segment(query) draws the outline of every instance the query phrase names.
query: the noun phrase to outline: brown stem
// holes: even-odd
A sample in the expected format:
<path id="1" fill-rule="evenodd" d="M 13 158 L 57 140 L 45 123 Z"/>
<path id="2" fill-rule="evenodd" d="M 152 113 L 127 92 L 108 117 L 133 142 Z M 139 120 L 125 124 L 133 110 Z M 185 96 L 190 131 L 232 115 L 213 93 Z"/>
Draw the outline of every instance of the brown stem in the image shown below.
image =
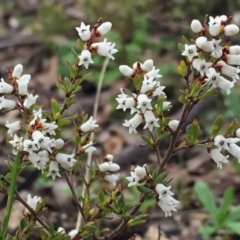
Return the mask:
<path id="1" fill-rule="evenodd" d="M 63 175 L 71 191 L 74 201 L 76 205 L 84 220 L 85 222 L 86 220 L 84 213 L 83 208 L 80 204 L 77 196 L 74 189 L 73 185 L 68 176 L 65 170 L 62 170 Z"/>

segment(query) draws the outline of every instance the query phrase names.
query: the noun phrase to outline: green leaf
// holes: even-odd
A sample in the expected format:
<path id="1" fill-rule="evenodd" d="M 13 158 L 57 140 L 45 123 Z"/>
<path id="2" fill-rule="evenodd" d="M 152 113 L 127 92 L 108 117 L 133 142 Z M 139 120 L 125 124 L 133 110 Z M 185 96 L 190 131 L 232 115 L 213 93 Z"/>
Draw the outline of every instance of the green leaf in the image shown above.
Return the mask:
<path id="1" fill-rule="evenodd" d="M 227 217 L 227 220 L 233 221 L 240 220 L 240 205 L 238 206 L 230 211 L 231 212 L 227 215 L 226 219 Z"/>
<path id="2" fill-rule="evenodd" d="M 218 210 L 217 221 L 221 224 L 225 220 L 227 213 L 229 210 L 231 203 L 233 199 L 233 190 L 232 188 L 228 188 L 225 192 L 223 198 L 222 203 Z"/>
<path id="3" fill-rule="evenodd" d="M 218 116 L 213 125 L 212 134 L 210 134 L 214 137 L 216 136 L 222 127 L 223 123 L 223 118 L 222 116 Z"/>
<path id="4" fill-rule="evenodd" d="M 214 219 L 217 217 L 217 207 L 214 200 L 214 197 L 211 191 L 205 182 L 201 181 L 199 181 L 195 184 L 194 189 L 195 193 L 197 194 L 198 198 L 201 202 L 207 211 L 211 214 Z"/>
<path id="5" fill-rule="evenodd" d="M 238 235 L 240 235 L 240 223 L 238 222 L 234 222 L 228 221 L 224 223 L 224 226 L 232 231 Z"/>
<path id="6" fill-rule="evenodd" d="M 185 97 L 184 95 L 180 95 L 178 99 L 180 103 L 184 104 L 185 105 L 189 104 L 188 103 L 188 102 Z"/>
<path id="7" fill-rule="evenodd" d="M 104 203 L 105 195 L 104 197 L 104 193 L 101 189 L 98 194 L 99 199 L 102 205 Z"/>
<path id="8" fill-rule="evenodd" d="M 210 236 L 217 231 L 217 230 L 216 226 L 212 225 L 214 226 L 208 225 L 204 225 L 206 226 L 201 227 L 199 231 L 200 231 L 201 235 L 206 239 L 210 239 Z"/>
<path id="9" fill-rule="evenodd" d="M 163 133 L 159 136 L 158 137 L 156 141 L 158 143 L 164 139 L 168 138 L 171 134 L 169 133 L 171 132 L 165 132 Z"/>
<path id="10" fill-rule="evenodd" d="M 136 74 L 133 80 L 133 83 L 136 89 L 136 90 L 140 90 L 140 89 L 142 85 L 142 78 L 144 77 L 140 76 L 142 75 Z"/>
<path id="11" fill-rule="evenodd" d="M 26 220 L 25 218 L 22 218 L 20 222 L 20 230 L 23 231 L 26 226 L 27 221 Z"/>
<path id="12" fill-rule="evenodd" d="M 203 84 L 199 81 L 197 81 L 194 85 L 192 89 L 191 90 L 190 96 L 191 94 L 191 96 L 195 96 L 199 91 L 202 85 Z"/>
<path id="13" fill-rule="evenodd" d="M 192 127 L 193 125 L 193 130 L 192 141 L 195 143 L 197 140 L 199 132 L 200 127 L 198 122 L 195 118 L 195 120 L 193 120 Z"/>
<path id="14" fill-rule="evenodd" d="M 184 60 L 181 60 L 180 64 L 177 68 L 178 72 L 184 77 L 186 72 L 186 65 Z"/>
<path id="15" fill-rule="evenodd" d="M 164 181 L 168 174 L 165 172 L 160 173 L 154 180 L 155 185 L 156 184 L 161 183 Z"/>
<path id="16" fill-rule="evenodd" d="M 51 100 L 51 104 L 52 110 L 53 119 L 56 120 L 60 117 L 59 112 L 60 114 L 60 106 L 56 100 L 52 98 Z"/>
<path id="17" fill-rule="evenodd" d="M 178 43 L 178 48 L 182 54 L 182 52 L 183 52 L 185 48 L 183 44 L 182 43 Z"/>
<path id="18" fill-rule="evenodd" d="M 238 126 L 238 122 L 236 119 L 232 121 L 229 125 L 225 133 L 225 135 L 227 135 L 235 133 L 236 129 L 237 131 Z"/>
<path id="19" fill-rule="evenodd" d="M 182 36 L 182 43 L 184 44 L 188 44 L 188 41 L 185 36 Z"/>
<path id="20" fill-rule="evenodd" d="M 152 190 L 144 186 L 137 186 L 137 189 L 142 193 L 150 193 L 151 191 Z"/>
<path id="21" fill-rule="evenodd" d="M 209 91 L 208 91 L 199 96 L 199 100 L 203 99 L 210 96 L 214 96 L 214 97 L 218 96 L 218 91 L 216 90 L 211 90 Z"/>

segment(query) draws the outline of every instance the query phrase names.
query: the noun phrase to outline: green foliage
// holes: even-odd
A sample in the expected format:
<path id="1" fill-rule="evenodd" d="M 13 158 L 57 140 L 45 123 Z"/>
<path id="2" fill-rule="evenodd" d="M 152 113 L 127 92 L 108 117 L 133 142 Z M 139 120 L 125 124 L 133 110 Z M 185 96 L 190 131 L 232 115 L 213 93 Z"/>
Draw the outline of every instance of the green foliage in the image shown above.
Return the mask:
<path id="1" fill-rule="evenodd" d="M 209 239 L 212 234 L 220 230 L 229 230 L 235 233 L 240 236 L 240 206 L 233 208 L 231 206 L 233 199 L 233 191 L 230 187 L 226 190 L 222 199 L 221 205 L 218 207 L 215 202 L 214 197 L 212 193 L 207 184 L 199 180 L 194 187 L 195 192 L 198 198 L 205 208 L 210 215 L 210 220 L 205 223 L 203 227 L 201 227 L 200 231 L 204 238 Z"/>

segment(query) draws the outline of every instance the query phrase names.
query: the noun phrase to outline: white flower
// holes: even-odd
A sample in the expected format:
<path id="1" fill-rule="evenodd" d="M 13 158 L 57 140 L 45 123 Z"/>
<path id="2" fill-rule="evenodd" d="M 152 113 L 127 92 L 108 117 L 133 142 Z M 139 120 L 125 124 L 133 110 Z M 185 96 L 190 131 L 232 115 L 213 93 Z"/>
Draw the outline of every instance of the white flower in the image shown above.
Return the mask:
<path id="1" fill-rule="evenodd" d="M 231 36 L 236 35 L 239 31 L 239 27 L 237 25 L 233 24 L 230 24 L 224 27 L 224 34 L 227 36 Z"/>
<path id="2" fill-rule="evenodd" d="M 26 75 L 22 75 L 18 80 L 16 80 L 18 84 L 18 90 L 19 94 L 25 96 L 23 95 L 27 95 L 28 91 L 28 85 L 30 81 L 31 77 L 32 76 L 28 74 L 24 74 Z"/>
<path id="3" fill-rule="evenodd" d="M 155 189 L 156 191 L 159 195 L 159 199 L 158 204 L 160 207 L 165 213 L 165 217 L 170 216 L 171 216 L 171 211 L 177 211 L 176 209 L 176 205 L 180 202 L 178 201 L 171 196 L 174 195 L 170 190 L 171 187 L 166 187 L 162 184 L 157 184 Z"/>
<path id="4" fill-rule="evenodd" d="M 198 33 L 202 31 L 203 28 L 202 25 L 199 20 L 193 19 L 195 20 L 192 20 L 191 24 L 191 28 L 194 33 Z"/>
<path id="5" fill-rule="evenodd" d="M 125 76 L 129 77 L 135 74 L 135 71 L 133 69 L 126 65 L 120 65 L 119 68 L 120 72 Z"/>
<path id="6" fill-rule="evenodd" d="M 49 171 L 47 175 L 45 176 L 49 177 L 47 176 L 51 176 L 54 181 L 56 177 L 56 176 L 61 177 L 60 173 L 59 172 L 59 164 L 57 162 L 53 161 L 51 161 L 49 165 Z"/>
<path id="7" fill-rule="evenodd" d="M 117 164 L 112 162 L 113 156 L 114 155 L 109 154 L 105 156 L 104 159 L 106 161 L 100 164 L 99 165 L 98 167 L 100 172 L 108 172 L 106 171 L 114 172 L 118 171 L 120 168 L 121 167 Z"/>
<path id="8" fill-rule="evenodd" d="M 33 94 L 31 94 L 27 93 L 27 97 L 24 101 L 24 106 L 28 109 L 34 104 L 36 103 L 36 99 L 38 98 L 38 95 L 33 96 Z"/>
<path id="9" fill-rule="evenodd" d="M 36 111 L 37 110 L 33 110 L 33 117 L 34 117 L 30 123 L 29 125 L 34 125 L 36 121 L 41 122 L 42 123 L 46 121 L 45 119 L 42 119 L 42 110 L 40 107 L 40 109 Z"/>
<path id="10" fill-rule="evenodd" d="M 141 65 L 142 70 L 148 72 L 152 70 L 153 66 L 153 60 L 151 59 L 147 60 Z"/>
<path id="11" fill-rule="evenodd" d="M 240 46 L 238 45 L 233 45 L 235 46 L 231 46 L 228 48 L 229 54 L 234 55 L 239 55 L 240 53 Z"/>
<path id="12" fill-rule="evenodd" d="M 211 55 L 215 58 L 219 58 L 221 57 L 223 52 L 222 51 L 223 47 L 221 46 L 220 45 L 221 41 L 222 41 L 221 39 L 217 40 L 216 39 L 212 39 L 212 40 L 208 42 L 210 43 L 212 48 L 212 52 Z"/>
<path id="13" fill-rule="evenodd" d="M 134 170 L 130 172 L 131 176 L 125 178 L 129 181 L 128 187 L 135 185 L 136 186 L 140 186 L 145 184 L 146 182 L 145 177 L 147 176 L 146 165 L 145 163 L 143 166 L 144 167 L 136 166 Z"/>
<path id="14" fill-rule="evenodd" d="M 154 89 L 157 84 L 157 82 L 155 81 L 153 81 L 153 77 L 147 78 L 147 76 L 144 76 L 144 80 L 142 81 L 142 85 L 140 91 L 140 93 L 145 93 Z"/>
<path id="15" fill-rule="evenodd" d="M 165 98 L 166 96 L 166 95 L 163 91 L 165 88 L 165 86 L 160 86 L 160 82 L 157 82 L 156 87 L 156 88 L 152 94 L 152 97 L 157 96 L 160 98 Z"/>
<path id="16" fill-rule="evenodd" d="M 90 154 L 95 151 L 96 151 L 96 149 L 93 145 L 93 143 L 91 140 L 89 143 L 81 147 L 84 151 L 86 153 Z"/>
<path id="17" fill-rule="evenodd" d="M 107 42 L 106 43 L 106 39 L 103 41 L 105 42 L 93 43 L 92 46 L 95 47 L 98 54 L 98 55 L 108 57 L 112 59 L 112 60 L 116 59 L 112 56 L 117 52 L 119 51 L 113 47 L 115 47 L 115 43 Z"/>
<path id="18" fill-rule="evenodd" d="M 74 239 L 76 235 L 77 235 L 79 231 L 76 229 L 71 230 L 68 234 L 72 240 L 73 239 Z"/>
<path id="19" fill-rule="evenodd" d="M 156 71 L 154 66 L 152 69 L 152 70 L 145 74 L 146 77 L 149 78 L 153 78 L 153 80 L 157 80 L 157 79 L 162 77 L 162 75 L 158 74 L 160 70 L 158 68 Z"/>
<path id="20" fill-rule="evenodd" d="M 188 59 L 188 60 L 192 61 L 193 57 L 198 56 L 197 48 L 196 45 L 189 45 L 185 44 L 185 49 L 182 54 L 182 55 L 187 57 Z"/>
<path id="21" fill-rule="evenodd" d="M 43 125 L 43 131 L 42 129 L 43 134 L 49 133 L 51 135 L 56 135 L 55 131 L 54 130 L 58 128 L 58 126 L 55 121 L 51 123 L 45 123 L 45 122 L 41 125 Z"/>
<path id="22" fill-rule="evenodd" d="M 226 55 L 226 58 L 227 64 L 232 65 L 240 65 L 240 55 Z"/>
<path id="23" fill-rule="evenodd" d="M 58 153 L 55 158 L 56 158 L 56 160 L 63 168 L 68 169 L 72 167 L 73 165 L 73 164 L 78 160 L 74 159 L 74 154 L 68 154 Z"/>
<path id="24" fill-rule="evenodd" d="M 209 73 L 209 68 L 212 64 L 211 62 L 207 62 L 204 60 L 198 59 L 194 59 L 193 62 L 193 67 L 200 72 L 201 76 L 203 76 L 208 73 Z"/>
<path id="25" fill-rule="evenodd" d="M 143 166 L 144 167 L 141 167 L 137 165 L 134 170 L 136 176 L 140 179 L 142 179 L 146 177 L 147 176 L 146 165 L 145 163 Z"/>
<path id="26" fill-rule="evenodd" d="M 50 138 L 43 135 L 42 132 L 38 131 L 34 131 L 32 134 L 32 137 L 35 143 L 37 144 L 38 148 L 42 148 L 48 150 L 51 154 L 52 152 L 51 147 L 54 147 L 54 144 L 53 143 L 55 139 L 50 139 Z"/>
<path id="27" fill-rule="evenodd" d="M 230 92 L 230 90 L 233 86 L 234 88 L 234 83 L 229 81 L 221 76 L 220 77 L 220 73 L 217 73 L 215 69 L 213 68 L 209 68 L 209 73 L 207 73 L 207 76 L 208 78 L 211 82 L 213 87 L 218 87 L 226 91 L 227 94 L 231 93 Z"/>
<path id="28" fill-rule="evenodd" d="M 123 94 L 123 90 L 121 89 L 120 89 L 122 93 L 121 95 L 120 93 L 116 99 L 117 103 L 118 101 L 118 107 L 117 105 L 116 109 L 123 109 L 123 111 L 126 111 L 126 109 L 134 107 L 134 106 L 136 102 L 134 98 L 132 97 L 130 97 L 124 93 Z"/>
<path id="29" fill-rule="evenodd" d="M 60 138 L 53 141 L 53 143 L 54 146 L 53 147 L 57 149 L 59 149 L 63 147 L 64 145 L 64 141 Z"/>
<path id="30" fill-rule="evenodd" d="M 91 35 L 90 29 L 90 25 L 85 25 L 82 21 L 80 27 L 76 27 L 76 29 L 78 33 L 78 34 L 83 41 L 88 41 L 90 39 Z"/>
<path id="31" fill-rule="evenodd" d="M 220 61 L 216 63 L 221 66 L 221 73 L 227 76 L 232 78 L 233 82 L 237 82 L 235 81 L 240 79 L 238 73 L 240 73 L 240 69 L 238 68 L 233 67 L 227 64 L 223 61 Z"/>
<path id="32" fill-rule="evenodd" d="M 20 78 L 21 75 L 23 71 L 23 67 L 22 64 L 17 64 L 14 68 L 12 75 L 12 77 L 19 78 Z"/>
<path id="33" fill-rule="evenodd" d="M 216 36 L 220 34 L 221 20 L 221 19 L 218 15 L 214 20 L 214 18 L 210 16 L 209 25 L 209 32 L 212 36 Z"/>
<path id="34" fill-rule="evenodd" d="M 171 131 L 175 131 L 177 128 L 179 124 L 179 121 L 177 120 L 170 120 L 168 124 L 168 126 L 173 130 Z"/>
<path id="35" fill-rule="evenodd" d="M 100 36 L 103 36 L 104 35 L 111 30 L 112 24 L 111 22 L 105 22 L 101 24 L 97 29 L 97 34 L 98 32 Z"/>
<path id="36" fill-rule="evenodd" d="M 197 47 L 201 49 L 205 49 L 206 50 L 204 51 L 211 52 L 212 48 L 211 49 L 211 44 L 208 43 L 210 42 L 208 42 L 206 37 L 202 36 L 201 36 L 196 39 L 196 43 Z"/>
<path id="37" fill-rule="evenodd" d="M 223 149 L 229 150 L 228 144 L 229 140 L 227 140 L 224 136 L 220 135 L 217 135 L 214 139 L 214 145 L 217 146 L 218 150 L 221 151 Z"/>
<path id="38" fill-rule="evenodd" d="M 45 153 L 40 152 L 37 154 L 38 153 L 33 153 L 28 155 L 28 159 L 32 164 L 33 166 L 39 170 L 43 171 L 46 167 L 47 162 L 49 162 L 49 160 L 48 155 L 43 154 Z"/>
<path id="39" fill-rule="evenodd" d="M 112 183 L 113 187 L 116 186 L 116 182 L 119 178 L 119 174 L 108 174 L 104 176 L 104 179 L 109 182 Z"/>
<path id="40" fill-rule="evenodd" d="M 1 98 L 0 96 L 0 109 L 5 108 L 9 110 L 13 110 L 16 106 L 16 102 L 12 100 L 6 99 L 5 99 L 3 95 Z"/>
<path id="41" fill-rule="evenodd" d="M 129 127 L 129 133 L 131 134 L 133 132 L 137 133 L 136 128 L 143 122 L 143 118 L 142 114 L 138 113 L 137 113 L 133 118 L 129 120 L 125 120 L 125 123 L 123 123 L 123 126 L 128 127 Z"/>
<path id="42" fill-rule="evenodd" d="M 223 163 L 227 163 L 230 161 L 226 160 L 229 158 L 229 155 L 225 156 L 221 153 L 220 153 L 219 149 L 215 148 L 216 149 L 211 149 L 209 153 L 211 158 L 212 158 L 219 168 L 222 169 L 222 165 Z"/>
<path id="43" fill-rule="evenodd" d="M 29 152 L 29 154 L 33 154 L 33 151 L 37 151 L 38 150 L 37 143 L 28 139 L 26 139 L 25 141 L 24 139 L 23 146 L 23 150 L 27 152 Z"/>
<path id="44" fill-rule="evenodd" d="M 61 227 L 58 227 L 57 232 L 58 232 L 65 235 L 66 233 L 65 229 Z"/>
<path id="45" fill-rule="evenodd" d="M 17 154 L 19 150 L 22 150 L 23 146 L 23 137 L 21 137 L 19 138 L 15 133 L 13 140 L 11 140 L 8 142 L 12 145 L 13 149 L 12 147 L 12 152 L 15 156 Z"/>
<path id="46" fill-rule="evenodd" d="M 93 120 L 93 119 L 92 115 L 87 121 L 80 126 L 80 130 L 83 132 L 88 132 L 93 130 L 98 127 L 100 126 L 97 124 L 96 125 L 96 120 Z"/>
<path id="47" fill-rule="evenodd" d="M 90 64 L 94 63 L 92 59 L 91 58 L 91 52 L 88 50 L 83 50 L 81 53 L 80 57 L 79 55 L 80 61 L 78 64 L 79 66 L 84 65 L 87 70 L 89 65 Z"/>
<path id="48" fill-rule="evenodd" d="M 0 93 L 4 93 L 7 94 L 12 92 L 13 90 L 13 89 L 12 85 L 9 84 L 5 82 L 3 78 L 1 78 L 0 87 Z"/>
<path id="49" fill-rule="evenodd" d="M 238 159 L 238 163 L 240 163 L 240 147 L 234 143 L 230 143 L 229 146 L 228 152 Z"/>
<path id="50" fill-rule="evenodd" d="M 144 127 L 144 129 L 149 128 L 150 131 L 154 130 L 153 129 L 153 127 L 160 127 L 159 123 L 158 125 L 159 118 L 155 118 L 155 116 L 153 112 L 154 111 L 147 110 L 144 114 L 144 118 L 146 123 Z"/>
<path id="51" fill-rule="evenodd" d="M 5 125 L 8 129 L 8 132 L 6 133 L 10 134 L 11 137 L 12 135 L 12 133 L 21 129 L 21 121 L 17 121 L 13 123 L 11 123 L 11 124 L 7 121 Z"/>
<path id="52" fill-rule="evenodd" d="M 236 131 L 236 135 L 239 139 L 240 137 L 240 129 L 239 127 Z"/>
<path id="53" fill-rule="evenodd" d="M 151 101 L 153 100 L 149 98 L 148 97 L 146 94 L 139 94 L 137 98 L 138 103 L 137 108 L 140 108 L 143 113 L 148 109 L 148 110 L 152 110 Z"/>
<path id="54" fill-rule="evenodd" d="M 36 211 L 36 208 L 38 204 L 42 201 L 41 197 L 35 196 L 32 198 L 31 194 L 28 194 L 27 199 L 27 204 L 31 207 L 33 211 Z M 29 213 L 29 210 L 27 209 L 24 210 L 26 211 L 24 212 Z"/>

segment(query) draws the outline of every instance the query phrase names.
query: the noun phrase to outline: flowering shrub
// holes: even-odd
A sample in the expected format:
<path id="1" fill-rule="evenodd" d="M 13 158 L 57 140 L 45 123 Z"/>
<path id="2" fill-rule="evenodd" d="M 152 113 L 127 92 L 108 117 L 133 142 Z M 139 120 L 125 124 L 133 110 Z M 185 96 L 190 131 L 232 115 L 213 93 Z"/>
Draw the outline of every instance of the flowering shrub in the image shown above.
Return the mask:
<path id="1" fill-rule="evenodd" d="M 28 85 L 31 80 L 31 76 L 23 73 L 23 67 L 20 63 L 12 69 L 8 68 L 8 80 L 1 79 L 0 88 L 0 109 L 7 111 L 18 110 L 23 120 L 15 122 L 6 122 L 9 138 L 8 146 L 12 149 L 13 159 L 8 161 L 10 172 L 5 176 L 1 176 L 0 187 L 1 192 L 8 195 L 6 210 L 1 230 L 1 239 L 26 239 L 34 229 L 38 229 L 38 234 L 43 239 L 87 239 L 91 238 L 101 240 L 112 239 L 126 228 L 144 222 L 146 214 L 137 215 L 138 210 L 149 195 L 153 196 L 166 217 L 171 216 L 173 211 L 177 211 L 180 202 L 175 199 L 164 168 L 173 153 L 196 146 L 206 148 L 217 167 L 222 168 L 224 163 L 228 163 L 229 155 L 225 156 L 221 151 L 226 151 L 240 161 L 240 148 L 237 144 L 240 140 L 240 131 L 236 121 L 231 122 L 224 134 L 222 129 L 223 119 L 220 115 L 214 122 L 211 135 L 205 139 L 199 139 L 200 126 L 196 119 L 186 128 L 186 134 L 181 142 L 179 136 L 187 117 L 197 103 L 209 96 L 216 96 L 219 88 L 228 95 L 239 77 L 240 53 L 240 46 L 224 43 L 224 36 L 231 36 L 237 34 L 240 28 L 230 22 L 231 17 L 221 16 L 206 18 L 203 24 L 194 19 L 191 24 L 192 31 L 196 34 L 196 38 L 189 43 L 185 37 L 178 47 L 185 59 L 181 61 L 178 70 L 185 82 L 185 89 L 181 90 L 179 101 L 183 106 L 182 114 L 179 119 L 170 119 L 167 115 L 171 106 L 160 80 L 161 76 L 150 58 L 143 63 L 138 62 L 134 63 L 132 68 L 126 65 L 122 65 L 118 68 L 122 74 L 128 78 L 135 88 L 134 92 L 127 89 L 121 88 L 120 93 L 116 98 L 118 111 L 130 111 L 132 117 L 124 122 L 123 126 L 129 128 L 129 134 L 137 134 L 138 129 L 143 128 L 147 134 L 142 136 L 145 146 L 154 149 L 158 160 L 154 165 L 132 166 L 128 178 L 128 187 L 136 186 L 141 193 L 139 202 L 126 202 L 119 183 L 120 173 L 120 166 L 114 162 L 114 155 L 108 154 L 100 161 L 92 163 L 92 154 L 96 149 L 94 145 L 94 133 L 99 126 L 95 120 L 97 105 L 93 117 L 82 113 L 66 117 L 62 113 L 76 102 L 75 97 L 76 92 L 80 90 L 80 85 L 90 74 L 84 75 L 84 70 L 90 68 L 94 61 L 94 54 L 106 57 L 99 83 L 98 94 L 101 88 L 101 81 L 109 59 L 114 60 L 114 54 L 118 52 L 114 44 L 100 38 L 111 30 L 112 24 L 101 19 L 91 28 L 83 23 L 76 29 L 80 38 L 77 43 L 81 50 L 80 54 L 73 50 L 76 57 L 76 64 L 68 64 L 69 76 L 59 80 L 55 85 L 65 93 L 65 101 L 61 104 L 54 99 L 51 100 L 51 111 L 47 111 L 37 104 L 38 96 L 28 89 Z M 39 170 L 54 181 L 58 177 L 63 177 L 69 186 L 79 215 L 76 228 L 68 233 L 61 227 L 54 229 L 50 223 L 44 222 L 41 218 L 47 198 L 43 199 L 39 196 L 32 197 L 30 193 L 26 199 L 22 199 L 16 189 L 16 179 L 22 169 L 30 165 Z M 26 207 L 20 227 L 15 236 L 6 235 L 12 204 L 14 198 L 19 201 Z M 118 227 L 112 231 L 99 229 L 97 221 L 107 217 L 111 213 L 117 215 L 122 221 Z M 73 144 L 72 150 L 66 149 L 66 143 L 61 137 L 61 129 L 65 126 L 74 123 L 76 138 L 71 140 Z M 77 194 L 70 176 L 74 173 L 76 169 L 80 169 L 83 189 L 81 196 Z M 109 189 L 100 189 L 98 193 L 98 199 L 93 198 L 91 185 L 100 178 L 109 183 Z M 164 154 L 159 150 L 159 144 L 165 139 L 169 139 L 169 144 Z M 222 134 L 218 135 L 221 130 Z"/>

